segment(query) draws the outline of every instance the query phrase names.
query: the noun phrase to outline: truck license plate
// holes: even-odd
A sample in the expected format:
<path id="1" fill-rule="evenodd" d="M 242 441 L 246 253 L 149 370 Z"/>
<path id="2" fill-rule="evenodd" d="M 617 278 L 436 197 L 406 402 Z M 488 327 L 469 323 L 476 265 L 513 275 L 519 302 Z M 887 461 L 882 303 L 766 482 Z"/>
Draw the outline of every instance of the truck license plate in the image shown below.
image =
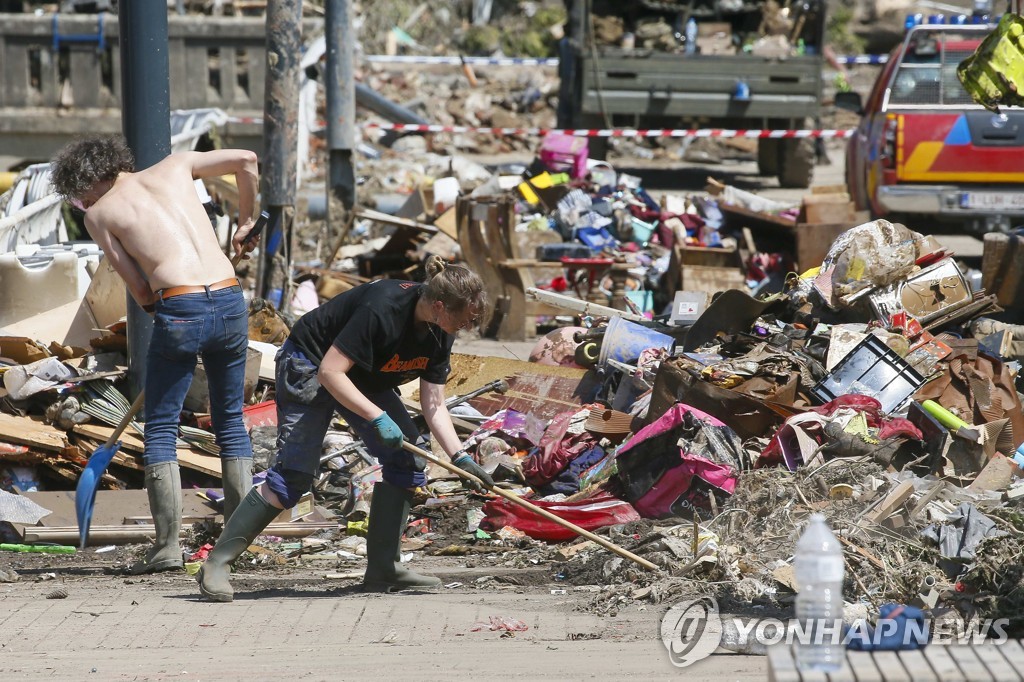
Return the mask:
<path id="1" fill-rule="evenodd" d="M 1024 193 L 1008 192 L 1004 193 L 988 192 L 965 192 L 960 194 L 960 206 L 964 209 L 986 210 L 990 211 L 1007 210 L 1024 210 Z"/>

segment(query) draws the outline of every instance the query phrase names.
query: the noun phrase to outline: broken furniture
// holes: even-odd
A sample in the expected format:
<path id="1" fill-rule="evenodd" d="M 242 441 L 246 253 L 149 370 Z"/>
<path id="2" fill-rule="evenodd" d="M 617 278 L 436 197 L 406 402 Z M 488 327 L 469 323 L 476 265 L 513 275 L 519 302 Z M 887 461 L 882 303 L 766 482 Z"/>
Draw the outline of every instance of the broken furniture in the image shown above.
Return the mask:
<path id="1" fill-rule="evenodd" d="M 525 291 L 534 285 L 534 270 L 541 267 L 556 267 L 561 275 L 561 264 L 548 265 L 532 259 L 524 258 L 515 238 L 515 200 L 507 194 L 496 197 L 459 197 L 456 203 L 456 220 L 458 228 L 458 239 L 463 256 L 471 269 L 482 277 L 491 307 L 483 317 L 489 321 L 485 326 L 486 335 L 494 335 L 500 340 L 523 340 L 535 336 L 536 316 L 556 314 L 550 307 L 527 300 Z"/>

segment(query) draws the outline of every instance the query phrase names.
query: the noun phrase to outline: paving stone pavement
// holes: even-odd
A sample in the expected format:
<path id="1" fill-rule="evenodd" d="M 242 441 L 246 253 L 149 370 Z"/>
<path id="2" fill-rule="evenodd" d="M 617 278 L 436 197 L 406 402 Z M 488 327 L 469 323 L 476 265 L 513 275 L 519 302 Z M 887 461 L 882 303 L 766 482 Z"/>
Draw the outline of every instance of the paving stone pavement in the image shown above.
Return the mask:
<path id="1" fill-rule="evenodd" d="M 301 680 L 396 679 L 436 680 L 497 678 L 538 679 L 666 679 L 765 680 L 765 658 L 719 654 L 684 671 L 671 666 L 657 632 L 663 608 L 653 606 L 605 618 L 575 610 L 586 594 L 551 595 L 546 588 L 510 591 L 448 590 L 436 593 L 367 595 L 345 586 L 312 589 L 287 578 L 256 593 L 240 593 L 234 603 L 216 604 L 199 601 L 194 581 L 184 575 L 151 577 L 140 581 L 105 575 L 61 582 L 70 595 L 65 599 L 45 599 L 59 584 L 23 578 L 22 582 L 0 585 L 0 680 Z M 526 622 L 530 629 L 510 635 L 472 628 L 492 616 L 510 616 Z"/>

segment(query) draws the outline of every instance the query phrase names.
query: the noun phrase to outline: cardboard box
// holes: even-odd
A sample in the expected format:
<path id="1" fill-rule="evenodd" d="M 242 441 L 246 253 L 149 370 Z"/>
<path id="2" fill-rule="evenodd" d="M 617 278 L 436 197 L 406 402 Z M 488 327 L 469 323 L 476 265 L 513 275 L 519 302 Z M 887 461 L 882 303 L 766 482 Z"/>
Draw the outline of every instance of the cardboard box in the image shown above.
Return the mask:
<path id="1" fill-rule="evenodd" d="M 796 235 L 796 256 L 799 271 L 804 271 L 821 265 L 833 243 L 844 232 L 854 226 L 854 223 L 842 222 L 840 223 L 822 223 L 818 224 L 804 223 L 797 223 L 795 227 Z"/>
<path id="2" fill-rule="evenodd" d="M 799 223 L 823 224 L 852 223 L 856 217 L 856 211 L 848 193 L 842 191 L 841 193 L 813 194 L 805 196 L 802 202 L 798 220 Z"/>

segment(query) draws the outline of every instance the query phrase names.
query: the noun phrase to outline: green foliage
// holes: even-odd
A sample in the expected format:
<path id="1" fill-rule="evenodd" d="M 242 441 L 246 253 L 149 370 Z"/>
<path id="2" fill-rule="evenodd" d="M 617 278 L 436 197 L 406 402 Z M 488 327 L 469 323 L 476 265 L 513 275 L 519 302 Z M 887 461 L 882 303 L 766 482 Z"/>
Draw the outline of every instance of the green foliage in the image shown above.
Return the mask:
<path id="1" fill-rule="evenodd" d="M 464 52 L 470 55 L 488 55 L 496 51 L 501 43 L 501 35 L 497 28 L 489 25 L 482 26 L 471 26 L 466 32 L 463 38 L 462 45 Z"/>
<path id="2" fill-rule="evenodd" d="M 841 3 L 833 9 L 827 20 L 826 27 L 826 43 L 832 46 L 837 53 L 856 54 L 863 52 L 865 45 L 865 40 L 852 32 L 851 27 L 854 14 L 852 8 Z"/>
<path id="3" fill-rule="evenodd" d="M 567 17 L 563 6 L 546 6 L 538 9 L 531 18 L 519 13 L 506 15 L 486 26 L 472 26 L 466 32 L 461 42 L 462 49 L 466 54 L 479 55 L 489 55 L 500 49 L 506 56 L 539 58 L 555 56 L 556 41 L 551 33 L 551 28 L 565 23 Z"/>

